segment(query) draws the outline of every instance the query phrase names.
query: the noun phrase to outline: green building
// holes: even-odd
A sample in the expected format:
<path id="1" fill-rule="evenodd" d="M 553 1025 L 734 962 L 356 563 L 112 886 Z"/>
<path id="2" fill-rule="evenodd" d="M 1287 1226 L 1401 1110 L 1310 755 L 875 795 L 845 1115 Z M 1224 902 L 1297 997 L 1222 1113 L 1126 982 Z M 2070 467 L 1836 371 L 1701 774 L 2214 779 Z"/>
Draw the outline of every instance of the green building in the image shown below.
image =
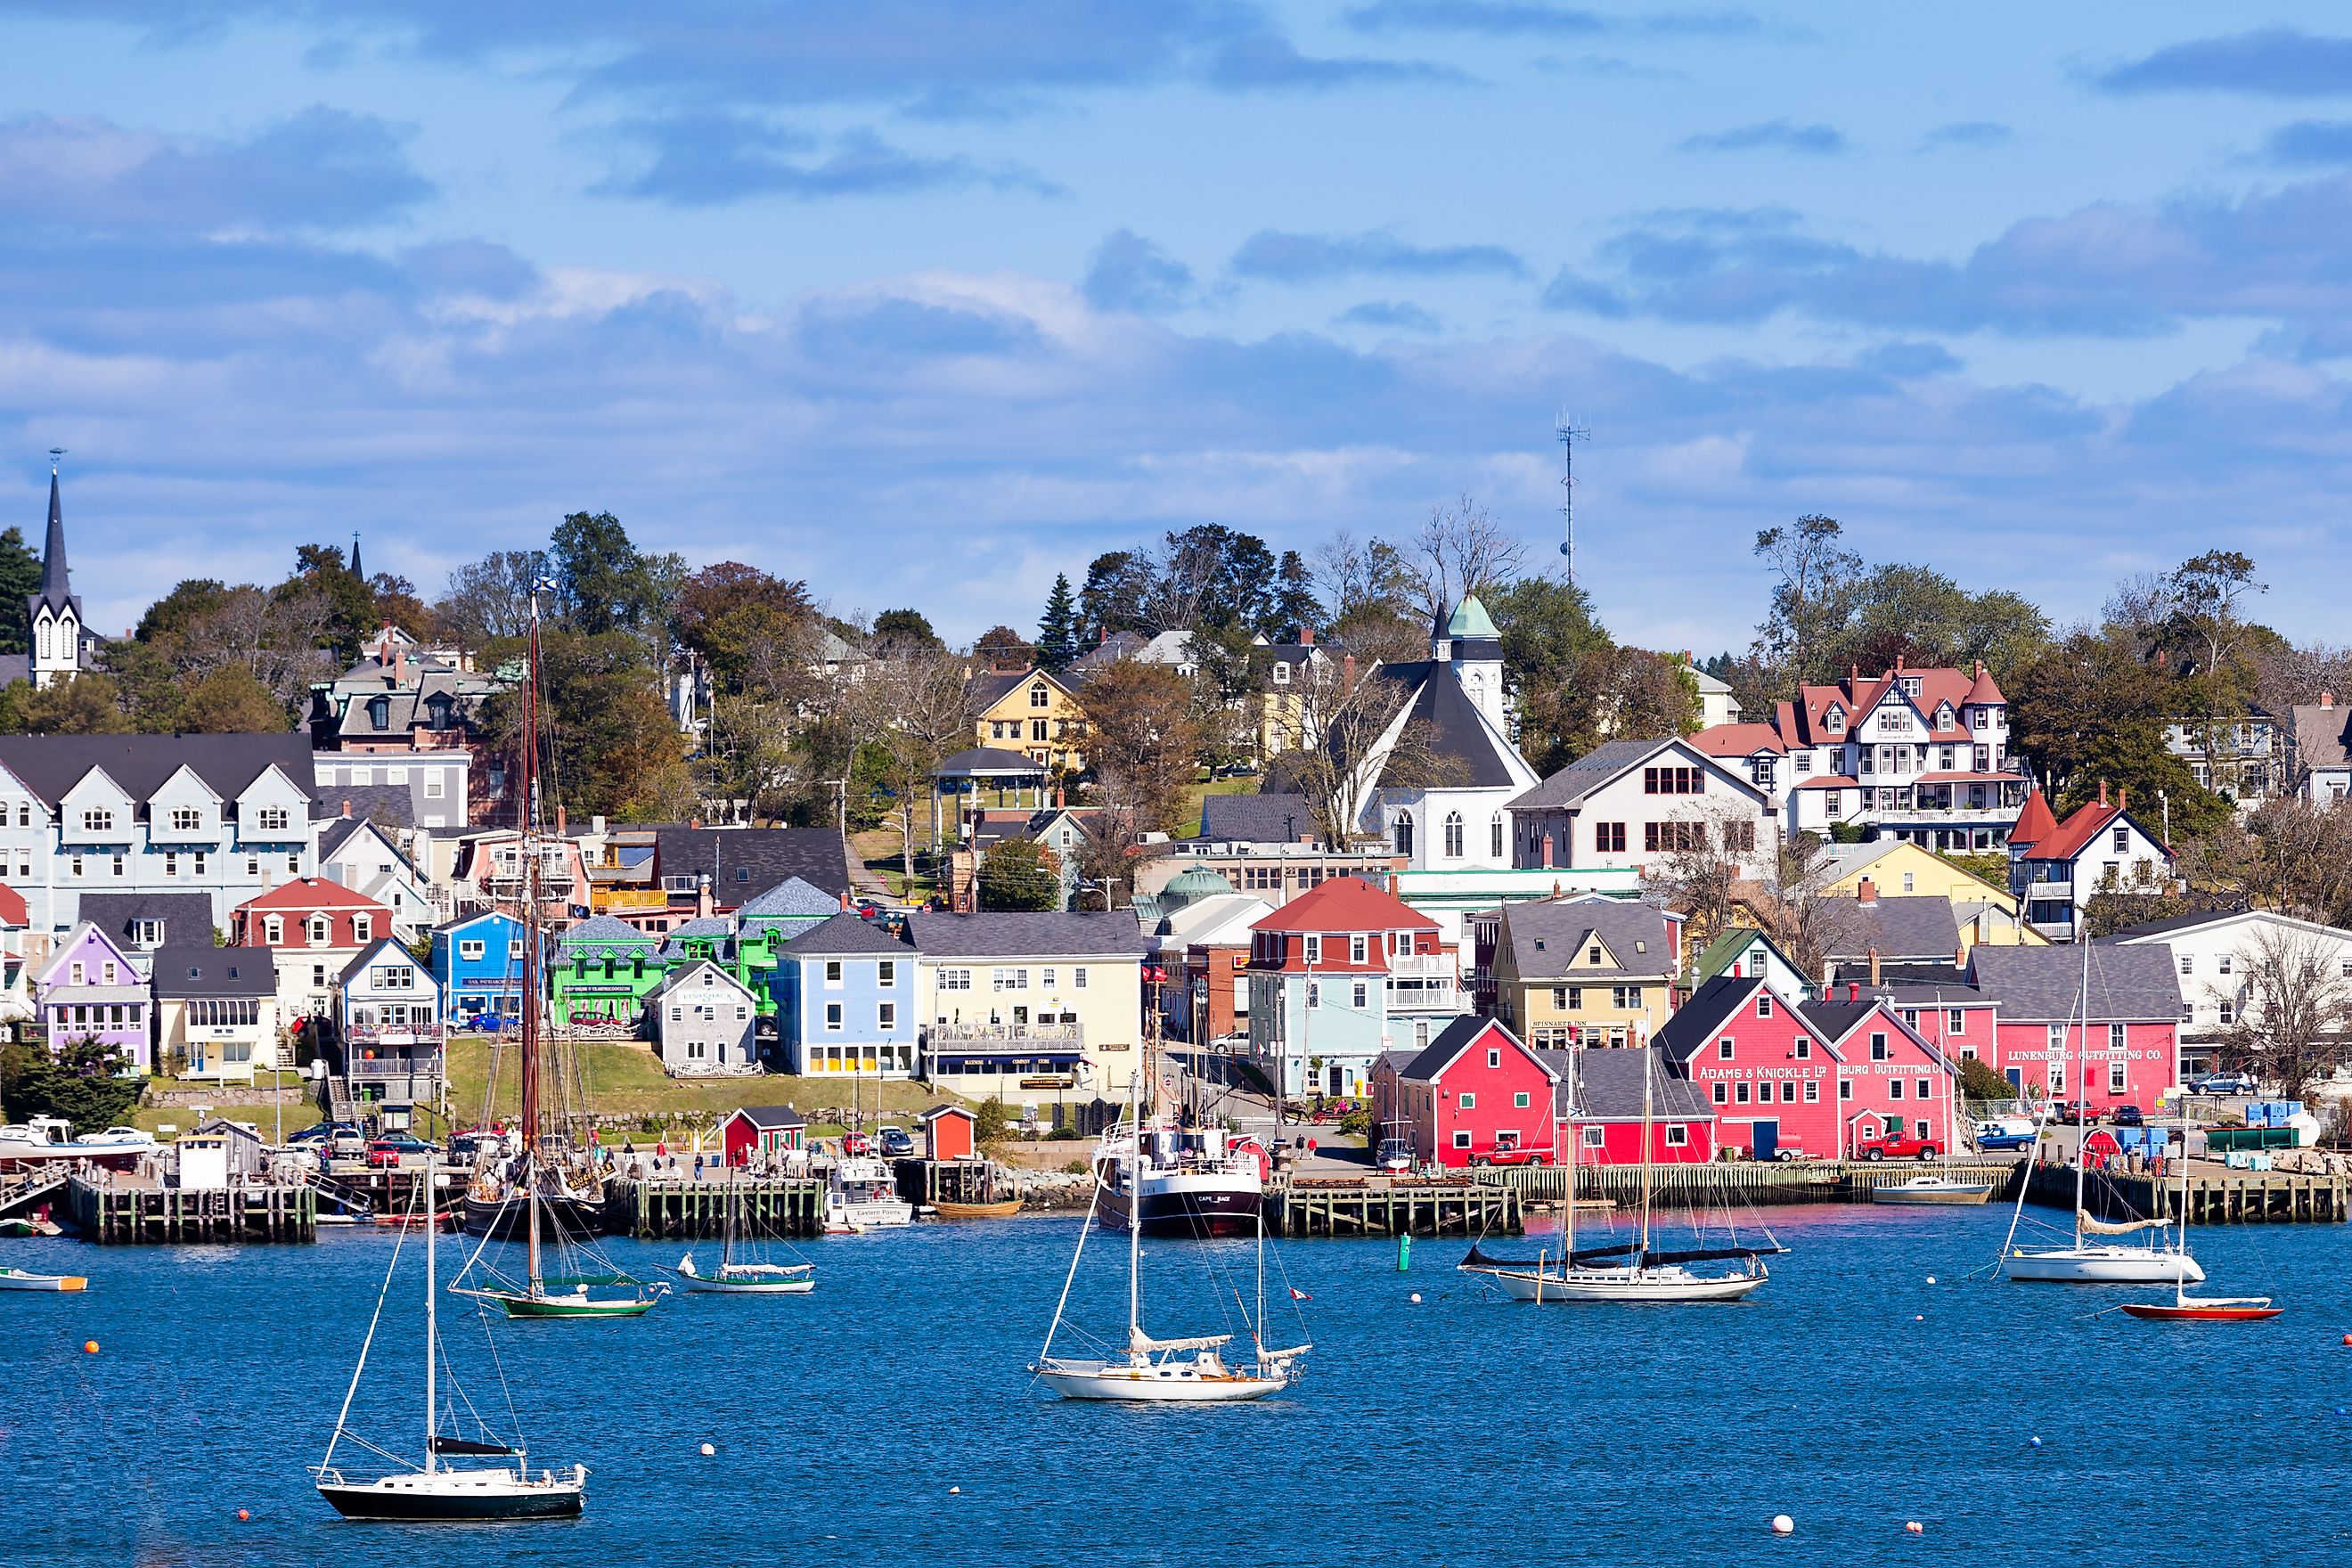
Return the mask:
<path id="1" fill-rule="evenodd" d="M 610 1021 L 634 1027 L 646 996 L 661 982 L 667 971 L 655 937 L 611 915 L 598 915 L 572 927 L 562 936 L 551 971 L 552 1018 L 558 1027 L 568 1028 L 583 1022 Z"/>

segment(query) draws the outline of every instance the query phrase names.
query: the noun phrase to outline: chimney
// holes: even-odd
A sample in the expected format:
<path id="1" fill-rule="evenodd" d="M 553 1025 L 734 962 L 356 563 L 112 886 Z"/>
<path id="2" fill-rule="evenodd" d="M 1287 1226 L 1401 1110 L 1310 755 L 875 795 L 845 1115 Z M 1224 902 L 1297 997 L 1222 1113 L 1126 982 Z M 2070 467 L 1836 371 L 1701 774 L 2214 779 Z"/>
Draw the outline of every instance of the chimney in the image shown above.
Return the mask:
<path id="1" fill-rule="evenodd" d="M 559 839 L 566 837 L 568 825 L 566 809 L 564 805 L 559 803 L 556 809 L 556 823 Z"/>
<path id="2" fill-rule="evenodd" d="M 1056 808 L 1062 807 L 1066 805 L 1065 796 L 1066 793 L 1064 785 L 1056 784 L 1055 792 L 1055 805 Z"/>
<path id="3" fill-rule="evenodd" d="M 1898 651 L 1895 663 L 1895 670 L 1900 673 L 1905 668 L 1905 656 Z"/>
<path id="4" fill-rule="evenodd" d="M 1967 943 L 1956 943 L 1955 955 L 1955 968 L 1966 968 Z"/>
<path id="5" fill-rule="evenodd" d="M 1855 1003 L 1859 1001 L 1859 982 L 1849 981 L 1847 986 L 1848 998 L 1849 1003 Z"/>
<path id="6" fill-rule="evenodd" d="M 2104 808 L 2109 805 L 2109 788 L 2107 779 L 2102 778 L 2100 785 L 2098 805 Z"/>
<path id="7" fill-rule="evenodd" d="M 396 684 L 405 685 L 407 678 L 407 656 L 405 648 L 403 647 L 394 652 L 394 675 Z"/>
<path id="8" fill-rule="evenodd" d="M 2336 703 L 2332 691 L 2324 690 L 2319 693 L 2318 705 L 2324 710 L 2332 709 Z"/>
<path id="9" fill-rule="evenodd" d="M 1850 662 L 1849 672 L 1849 687 L 1859 686 L 1859 668 L 1858 662 Z"/>
<path id="10" fill-rule="evenodd" d="M 1985 668 L 1984 661 L 1980 658 L 1974 660 L 1974 675 L 1979 679 L 1982 679 Z"/>
<path id="11" fill-rule="evenodd" d="M 710 918 L 716 910 L 711 879 L 707 873 L 698 878 L 697 909 L 697 918 Z"/>
<path id="12" fill-rule="evenodd" d="M 2117 796 L 2117 811 L 2128 812 L 2128 789 L 2126 785 L 2119 787 Z"/>
<path id="13" fill-rule="evenodd" d="M 1865 906 L 1874 905 L 1877 898 L 1876 889 L 1874 879 L 1865 875 L 1858 882 L 1856 891 L 1857 901 Z"/>
<path id="14" fill-rule="evenodd" d="M 1874 989 L 1883 984 L 1881 960 L 1878 951 L 1874 944 L 1867 952 L 1870 982 Z"/>
<path id="15" fill-rule="evenodd" d="M 341 816 L 348 819 L 352 815 L 352 801 L 347 797 L 341 802 Z"/>
<path id="16" fill-rule="evenodd" d="M 688 826 L 691 830 L 700 830 L 705 826 L 699 818 L 690 819 Z"/>
<path id="17" fill-rule="evenodd" d="M 592 816 L 592 832 L 600 837 L 606 833 L 606 819 L 604 816 L 598 814 Z"/>
<path id="18" fill-rule="evenodd" d="M 1311 647 L 1315 646 L 1316 633 L 1312 626 L 1300 626 L 1297 634 L 1298 644 L 1303 647 Z"/>
<path id="19" fill-rule="evenodd" d="M 845 888 L 839 896 L 840 909 L 846 913 L 851 908 L 851 899 L 848 891 Z"/>

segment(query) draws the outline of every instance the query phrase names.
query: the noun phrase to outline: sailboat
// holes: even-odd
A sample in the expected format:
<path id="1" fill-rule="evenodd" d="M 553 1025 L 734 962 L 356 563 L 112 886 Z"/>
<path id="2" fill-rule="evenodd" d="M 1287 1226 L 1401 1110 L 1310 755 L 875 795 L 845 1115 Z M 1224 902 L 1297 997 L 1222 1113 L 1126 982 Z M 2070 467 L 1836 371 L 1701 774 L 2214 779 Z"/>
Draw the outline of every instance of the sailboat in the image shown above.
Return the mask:
<path id="1" fill-rule="evenodd" d="M 691 1250 L 682 1257 L 675 1271 L 690 1292 L 778 1295 L 811 1293 L 814 1289 L 812 1263 L 779 1264 L 763 1260 L 738 1261 L 736 1255 L 740 1204 L 736 1189 L 736 1167 L 729 1165 L 721 1258 L 716 1273 L 706 1277 L 698 1272 Z"/>
<path id="2" fill-rule="evenodd" d="M 1880 1205 L 1924 1206 L 1951 1206 L 1982 1205 L 1988 1200 L 1993 1183 L 1952 1175 L 1949 1167 L 1953 1145 L 1958 1136 L 1957 1070 L 1951 1058 L 1946 1056 L 1947 1132 L 1940 1158 L 1940 1168 L 1936 1173 L 1918 1175 L 1891 1186 L 1876 1186 L 1872 1189 L 1872 1202 Z M 1944 1013 L 1938 993 L 1937 1012 L 1939 1016 Z M 1939 1037 L 1937 1055 L 1944 1058 Z"/>
<path id="3" fill-rule="evenodd" d="M 586 1467 L 575 1463 L 567 1473 L 544 1470 L 533 1477 L 523 1447 L 442 1436 L 437 1381 L 442 1358 L 437 1326 L 436 1227 L 420 1226 L 425 1255 L 425 1434 L 423 1464 L 415 1467 L 355 1436 L 351 1441 L 404 1468 L 373 1479 L 352 1480 L 335 1466 L 335 1448 L 346 1438 L 348 1419 L 383 1310 L 382 1294 L 325 1455 L 313 1471 L 317 1491 L 343 1517 L 355 1520 L 440 1522 L 474 1522 L 577 1517 L 583 1510 Z M 408 1234 L 404 1230 L 394 1249 L 383 1289 L 387 1294 Z M 435 1165 L 428 1156 L 420 1194 L 429 1205 L 435 1187 Z M 512 1463 L 490 1466 L 446 1465 L 444 1458 L 505 1458 Z"/>
<path id="4" fill-rule="evenodd" d="M 1139 1268 L 1141 1227 L 1129 1225 L 1127 1352 L 1122 1359 L 1058 1357 L 1052 1354 L 1089 1232 L 1097 1226 L 1107 1181 L 1097 1169 L 1092 1203 L 1043 1348 L 1030 1370 L 1059 1395 L 1070 1399 L 1144 1402 L 1236 1402 L 1261 1399 L 1285 1390 L 1301 1375 L 1298 1362 L 1312 1347 L 1309 1343 L 1275 1349 L 1265 1343 L 1265 1239 L 1262 1217 L 1256 1231 L 1256 1314 L 1251 1335 L 1255 1352 L 1248 1365 L 1228 1364 L 1222 1352 L 1234 1335 L 1218 1334 L 1162 1338 L 1152 1336 L 1143 1326 Z M 1139 1124 L 1135 1079 L 1130 1079 L 1130 1124 Z"/>
<path id="5" fill-rule="evenodd" d="M 2184 1283 L 2176 1276 L 2174 1299 L 2170 1303 L 2125 1302 L 2121 1310 L 2136 1319 L 2164 1321 L 2258 1321 L 2275 1318 L 2284 1312 L 2269 1297 L 2225 1298 L 2193 1298 L 2186 1295 Z M 2185 1100 L 2182 1107 L 2180 1163 L 2180 1251 L 2187 1256 L 2189 1205 L 2189 1119 Z"/>
<path id="6" fill-rule="evenodd" d="M 2088 1162 L 2085 1147 L 2092 1129 L 2086 1123 L 2076 1148 L 2074 1233 L 2070 1246 L 2031 1248 L 2018 1247 L 2014 1239 L 2031 1181 L 2021 1183 L 2001 1262 L 2011 1280 L 2091 1284 L 2202 1282 L 2203 1271 L 2183 1247 L 2096 1241 L 2085 1237 L 2134 1235 L 2148 1228 L 2163 1229 L 2168 1222 L 2162 1217 L 2116 1222 L 2098 1220 L 2088 1212 L 2085 1198 Z M 2093 943 L 2084 942 L 2080 986 L 2081 1026 L 2077 1038 L 2077 1072 L 2070 1079 L 2080 1096 L 2088 1028 L 2090 965 Z"/>
<path id="7" fill-rule="evenodd" d="M 1638 1237 L 1635 1241 L 1580 1248 L 1576 1245 L 1576 1114 L 1580 1089 L 1580 1045 L 1571 1042 L 1567 1134 L 1570 1141 L 1569 1194 L 1560 1255 L 1556 1261 L 1540 1253 L 1533 1263 L 1493 1258 L 1475 1246 L 1459 1268 L 1486 1275 L 1515 1300 L 1542 1303 L 1737 1301 L 1754 1291 L 1769 1279 L 1762 1255 L 1781 1250 L 1776 1244 L 1664 1250 L 1652 1247 L 1654 1101 L 1654 1056 L 1645 1036 L 1637 1048 L 1643 1052 L 1643 1175 Z M 1727 1274 L 1695 1272 L 1688 1264 L 1738 1259 L 1740 1268 Z"/>
<path id="8" fill-rule="evenodd" d="M 466 1196 L 466 1229 L 488 1240 L 511 1238 L 519 1229 L 526 1246 L 526 1278 L 518 1283 L 484 1266 L 489 1285 L 451 1289 L 493 1303 L 513 1319 L 611 1319 L 640 1316 L 658 1302 L 667 1287 L 647 1285 L 617 1269 L 550 1276 L 544 1269 L 544 1242 L 551 1236 L 561 1248 L 594 1232 L 602 1216 L 602 1185 L 592 1161 L 550 1157 L 574 1152 L 569 1140 L 549 1140 L 542 1110 L 542 895 L 537 756 L 540 729 L 537 697 L 541 660 L 539 594 L 549 585 L 542 579 L 531 592 L 529 653 L 523 686 L 526 741 L 520 749 L 520 798 L 524 804 L 521 876 L 522 969 L 519 1124 L 520 1150 L 509 1160 L 487 1157 Z M 593 1292 L 614 1288 L 627 1293 L 598 1296 Z M 478 1247 L 469 1268 L 483 1257 Z"/>

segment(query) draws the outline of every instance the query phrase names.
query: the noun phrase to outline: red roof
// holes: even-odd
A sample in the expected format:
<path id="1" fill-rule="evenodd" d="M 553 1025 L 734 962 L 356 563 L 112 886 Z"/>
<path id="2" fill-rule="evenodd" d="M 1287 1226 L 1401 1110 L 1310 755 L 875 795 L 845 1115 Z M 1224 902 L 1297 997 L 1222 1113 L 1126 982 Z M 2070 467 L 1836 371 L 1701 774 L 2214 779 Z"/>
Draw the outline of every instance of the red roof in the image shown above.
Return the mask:
<path id="1" fill-rule="evenodd" d="M 1925 773 L 1916 776 L 1914 782 L 1919 784 L 1981 783 L 2021 782 L 2022 774 L 1989 772 L 1955 771 Z"/>
<path id="2" fill-rule="evenodd" d="M 1975 675 L 1965 700 L 1968 703 L 1980 705 L 2004 704 L 2007 700 L 1980 659 L 1975 662 Z"/>
<path id="3" fill-rule="evenodd" d="M 1745 757 L 1759 752 L 1783 753 L 1787 748 L 1771 725 L 1759 722 L 1733 722 L 1706 728 L 1686 738 L 1691 744 L 1709 755 L 1722 757 Z"/>
<path id="4" fill-rule="evenodd" d="M 5 884 L 0 884 L 0 925 L 14 928 L 29 927 L 29 909 L 22 895 Z"/>
<path id="5" fill-rule="evenodd" d="M 326 879 L 299 878 L 240 904 L 237 909 L 281 911 L 339 909 L 391 913 L 387 906 L 342 885 Z"/>
<path id="6" fill-rule="evenodd" d="M 1859 780 L 1849 776 L 1848 775 L 1814 775 L 1797 782 L 1794 787 L 1798 789 L 1831 789 L 1859 786 Z"/>
<path id="7" fill-rule="evenodd" d="M 2094 801 L 2080 807 L 2053 830 L 2035 840 L 2029 858 L 2039 860 L 2072 860 L 2105 828 L 2125 815 L 2121 805 Z"/>
<path id="8" fill-rule="evenodd" d="M 1438 929 L 1438 922 L 1388 893 L 1353 876 L 1329 879 L 1254 923 L 1252 931 L 1294 932 L 1361 931 L 1407 929 L 1418 931 Z"/>
<path id="9" fill-rule="evenodd" d="M 2009 836 L 2009 844 L 2021 847 L 2039 843 L 2056 830 L 2055 818 L 2039 788 L 2031 791 Z"/>

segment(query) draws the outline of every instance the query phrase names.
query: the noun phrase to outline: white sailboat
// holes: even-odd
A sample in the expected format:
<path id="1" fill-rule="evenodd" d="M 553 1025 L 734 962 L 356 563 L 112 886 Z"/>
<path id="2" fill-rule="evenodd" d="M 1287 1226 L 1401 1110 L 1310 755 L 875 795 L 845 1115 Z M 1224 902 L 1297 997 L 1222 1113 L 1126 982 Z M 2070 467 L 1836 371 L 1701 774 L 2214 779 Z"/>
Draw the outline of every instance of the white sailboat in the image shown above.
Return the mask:
<path id="1" fill-rule="evenodd" d="M 2205 1274 L 2184 1247 L 2089 1239 L 2100 1237 L 2120 1237 L 2168 1228 L 2164 1217 L 2113 1222 L 2097 1219 L 2088 1212 L 2086 1202 L 2087 1157 L 2084 1147 L 2093 1129 L 2086 1117 L 2075 1151 L 2075 1195 L 2073 1240 L 2064 1247 L 2020 1247 L 2015 1240 L 2029 1184 L 2021 1182 L 2009 1237 L 2003 1247 L 2002 1269 L 2011 1279 L 2020 1281 L 2098 1284 L 2185 1283 L 2202 1282 Z M 2084 941 L 2080 996 L 2081 1019 L 2075 1074 L 2066 1079 L 2079 1100 L 2083 1092 L 2081 1074 L 2088 1060 L 2081 1048 L 2088 1031 L 2088 987 L 2093 943 Z"/>
<path id="2" fill-rule="evenodd" d="M 1893 1185 L 1875 1186 L 1872 1190 L 1872 1202 L 1880 1205 L 1919 1206 L 1958 1206 L 1982 1205 L 1988 1200 L 1994 1183 L 1953 1175 L 1948 1168 L 1958 1129 L 1957 1085 L 1958 1073 L 1951 1059 L 1940 1049 L 1940 1037 L 1937 1055 L 1945 1058 L 1947 1095 L 1947 1130 L 1937 1172 L 1916 1176 Z M 1937 1011 L 1939 1016 L 1943 1012 L 1939 992 Z"/>
<path id="3" fill-rule="evenodd" d="M 1107 1183 L 1097 1169 L 1095 1192 L 1045 1342 L 1031 1371 L 1063 1398 L 1132 1402 L 1236 1402 L 1261 1399 L 1286 1389 L 1301 1374 L 1297 1361 L 1312 1349 L 1311 1343 L 1276 1349 L 1265 1343 L 1265 1236 L 1262 1216 L 1257 1227 L 1256 1318 L 1251 1331 L 1255 1354 L 1245 1366 L 1228 1363 L 1222 1352 L 1234 1338 L 1231 1333 L 1156 1338 L 1143 1327 L 1139 1269 L 1141 1227 L 1129 1225 L 1128 1313 L 1125 1356 L 1119 1359 L 1060 1357 L 1052 1353 L 1090 1230 L 1096 1227 Z M 1135 1121 L 1135 1084 L 1130 1080 L 1130 1122 Z"/>
<path id="4" fill-rule="evenodd" d="M 1560 1257 L 1555 1261 L 1541 1254 L 1531 1265 L 1488 1258 L 1475 1247 L 1459 1268 L 1486 1276 L 1515 1300 L 1542 1303 L 1637 1302 L 1652 1303 L 1736 1301 L 1761 1287 L 1769 1278 L 1761 1255 L 1780 1248 L 1736 1246 L 1665 1250 L 1652 1247 L 1654 1129 L 1654 1057 L 1645 1037 L 1640 1045 L 1643 1068 L 1643 1180 L 1639 1230 L 1636 1241 L 1579 1249 L 1576 1243 L 1575 1163 L 1579 1142 L 1575 1116 L 1580 1092 L 1579 1045 L 1570 1047 L 1569 1192 Z M 1738 1260 L 1738 1269 L 1720 1274 L 1697 1272 L 1689 1263 Z"/>
<path id="5" fill-rule="evenodd" d="M 583 1510 L 586 1467 L 575 1463 L 568 1472 L 530 1472 L 527 1452 L 520 1446 L 441 1436 L 437 1378 L 442 1358 L 437 1326 L 436 1226 L 422 1226 L 425 1253 L 425 1437 L 423 1465 L 412 1467 L 396 1456 L 347 1432 L 347 1423 L 383 1310 L 381 1296 L 325 1455 L 313 1471 L 317 1491 L 343 1517 L 355 1520 L 424 1522 L 473 1522 L 576 1517 Z M 346 1439 L 402 1468 L 371 1479 L 352 1479 L 335 1466 L 336 1447 Z M 419 1192 L 428 1205 L 437 1186 L 429 1156 Z M 445 1458 L 502 1458 L 511 1463 L 486 1466 L 446 1465 Z M 404 1227 L 386 1273 L 385 1292 L 389 1289 L 408 1231 Z"/>
<path id="6" fill-rule="evenodd" d="M 736 1167 L 729 1166 L 721 1258 L 716 1273 L 706 1277 L 698 1271 L 691 1249 L 682 1257 L 675 1271 L 689 1291 L 704 1293 L 776 1295 L 811 1293 L 814 1289 L 813 1265 L 804 1261 L 784 1264 L 759 1259 L 740 1261 L 736 1256 L 740 1216 L 740 1202 L 736 1188 Z"/>

